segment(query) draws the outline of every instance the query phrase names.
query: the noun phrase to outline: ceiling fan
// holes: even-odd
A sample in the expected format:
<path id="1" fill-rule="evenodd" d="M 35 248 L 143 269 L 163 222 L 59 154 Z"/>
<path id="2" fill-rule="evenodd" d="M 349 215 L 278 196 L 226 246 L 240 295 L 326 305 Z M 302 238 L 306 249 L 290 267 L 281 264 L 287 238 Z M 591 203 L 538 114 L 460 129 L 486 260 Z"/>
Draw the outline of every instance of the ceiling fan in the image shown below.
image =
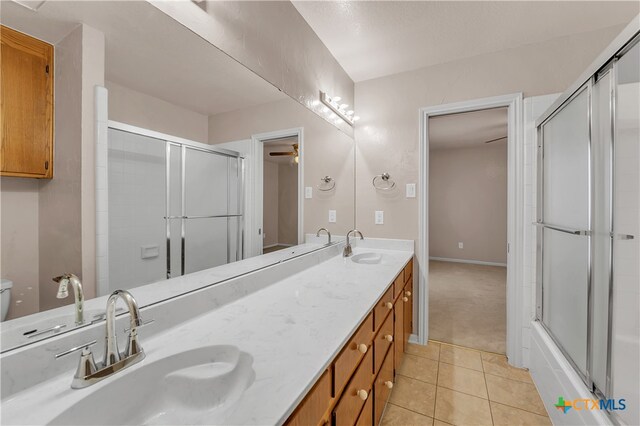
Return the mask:
<path id="1" fill-rule="evenodd" d="M 503 136 L 505 137 L 501 137 L 494 139 L 486 141 L 483 142 L 486 144 L 496 142 L 500 140 L 507 139 L 507 136 Z"/>
<path id="2" fill-rule="evenodd" d="M 292 145 L 292 151 L 281 151 L 271 152 L 270 151 L 269 156 L 293 156 L 294 158 L 294 162 L 298 164 L 299 158 L 298 144 L 296 143 Z"/>

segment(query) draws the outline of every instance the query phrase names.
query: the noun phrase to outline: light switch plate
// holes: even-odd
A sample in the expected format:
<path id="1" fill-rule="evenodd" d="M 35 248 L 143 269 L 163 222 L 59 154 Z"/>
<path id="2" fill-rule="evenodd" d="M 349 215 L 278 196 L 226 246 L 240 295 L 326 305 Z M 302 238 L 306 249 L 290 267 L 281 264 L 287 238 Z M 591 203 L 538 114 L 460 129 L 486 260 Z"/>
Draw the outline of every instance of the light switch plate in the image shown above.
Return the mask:
<path id="1" fill-rule="evenodd" d="M 329 218 L 328 216 L 329 223 L 336 223 L 337 217 L 337 215 L 336 210 L 329 210 Z"/>
<path id="2" fill-rule="evenodd" d="M 458 242 L 458 247 L 459 249 L 463 249 L 463 242 Z"/>
<path id="3" fill-rule="evenodd" d="M 382 211 L 375 211 L 375 224 L 380 225 L 382 225 L 384 222 L 384 212 Z"/>
<path id="4" fill-rule="evenodd" d="M 416 184 L 414 183 L 409 183 L 407 184 L 406 185 L 406 198 L 415 198 L 416 196 Z"/>
<path id="5" fill-rule="evenodd" d="M 312 187 L 305 187 L 305 199 L 311 199 L 312 197 Z"/>

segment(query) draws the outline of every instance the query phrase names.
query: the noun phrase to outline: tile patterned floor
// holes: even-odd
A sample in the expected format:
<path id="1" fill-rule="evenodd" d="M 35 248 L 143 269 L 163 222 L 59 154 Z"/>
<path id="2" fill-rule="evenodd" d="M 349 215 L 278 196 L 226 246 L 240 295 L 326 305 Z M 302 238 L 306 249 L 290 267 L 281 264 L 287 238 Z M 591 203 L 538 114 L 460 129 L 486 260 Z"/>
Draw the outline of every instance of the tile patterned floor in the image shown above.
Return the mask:
<path id="1" fill-rule="evenodd" d="M 384 426 L 401 426 L 424 425 L 434 426 L 457 425 L 503 425 L 508 426 L 525 425 L 552 425 L 544 405 L 527 371 L 509 366 L 505 356 L 437 342 L 431 340 L 427 346 L 409 344 L 381 423 Z"/>

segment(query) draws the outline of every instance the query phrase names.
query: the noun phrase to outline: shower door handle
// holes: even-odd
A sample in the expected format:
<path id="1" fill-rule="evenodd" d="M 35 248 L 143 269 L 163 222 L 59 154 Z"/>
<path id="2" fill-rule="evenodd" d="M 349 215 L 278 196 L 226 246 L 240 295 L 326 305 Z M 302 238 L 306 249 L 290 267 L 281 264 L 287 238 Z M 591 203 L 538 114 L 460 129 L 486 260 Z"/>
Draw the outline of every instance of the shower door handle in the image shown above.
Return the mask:
<path id="1" fill-rule="evenodd" d="M 537 226 L 557 231 L 574 235 L 585 236 L 590 236 L 592 231 L 588 230 L 583 230 L 571 228 L 548 224 L 541 222 L 534 222 L 533 224 Z"/>

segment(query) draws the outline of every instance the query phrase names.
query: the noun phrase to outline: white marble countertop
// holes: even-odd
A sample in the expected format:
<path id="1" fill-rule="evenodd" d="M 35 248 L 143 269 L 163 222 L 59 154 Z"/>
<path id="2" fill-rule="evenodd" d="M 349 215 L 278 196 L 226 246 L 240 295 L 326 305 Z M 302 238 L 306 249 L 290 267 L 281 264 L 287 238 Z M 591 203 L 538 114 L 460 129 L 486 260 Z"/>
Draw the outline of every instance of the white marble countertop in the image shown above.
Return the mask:
<path id="1" fill-rule="evenodd" d="M 399 272 L 414 254 L 412 250 L 386 250 L 374 248 L 355 248 L 354 253 L 366 251 L 379 253 L 383 256 L 381 264 L 373 265 L 356 264 L 350 259 L 337 256 L 235 301 L 170 329 L 152 338 L 141 341 L 147 355 L 145 360 L 131 367 L 129 371 L 143 367 L 146 363 L 190 349 L 211 345 L 233 345 L 252 356 L 255 380 L 234 405 L 222 412 L 216 412 L 215 419 L 208 415 L 189 419 L 187 423 L 214 424 L 282 424 L 330 363 Z M 69 385 L 74 372 L 69 371 L 2 400 L 2 424 L 41 424 L 49 422 L 69 407 L 77 403 L 90 392 L 95 392 L 108 385 L 117 375 L 83 390 L 70 390 Z"/>
<path id="2" fill-rule="evenodd" d="M 192 291 L 252 272 L 325 247 L 323 239 L 310 236 L 310 242 L 285 249 L 181 276 L 136 287 L 128 290 L 133 294 L 141 308 Z M 0 324 L 0 352 L 37 342 L 44 339 L 61 335 L 78 328 L 74 323 L 74 315 L 75 309 L 73 295 L 67 299 L 70 304 L 65 306 L 6 321 Z M 78 327 L 85 327 L 90 325 L 95 316 L 104 313 L 108 294 L 84 301 L 85 324 Z M 30 338 L 22 333 L 35 329 L 44 330 L 57 325 L 65 326 L 59 334 L 47 333 L 34 338 Z"/>

